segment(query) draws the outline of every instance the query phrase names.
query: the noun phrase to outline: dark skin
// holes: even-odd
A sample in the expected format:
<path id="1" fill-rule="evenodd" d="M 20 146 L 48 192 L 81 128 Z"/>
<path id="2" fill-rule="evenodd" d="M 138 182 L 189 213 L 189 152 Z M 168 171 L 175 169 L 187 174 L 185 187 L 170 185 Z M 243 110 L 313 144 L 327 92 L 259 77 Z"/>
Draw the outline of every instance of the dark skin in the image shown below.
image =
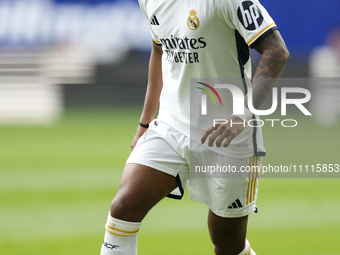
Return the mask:
<path id="1" fill-rule="evenodd" d="M 252 84 L 253 94 L 253 105 L 257 110 L 263 102 L 271 92 L 272 88 L 276 85 L 277 80 L 280 76 L 289 57 L 289 53 L 279 32 L 275 30 L 268 35 L 259 42 L 256 45 L 255 49 L 262 55 L 255 73 Z M 246 128 L 242 125 L 235 125 L 231 126 L 229 122 L 242 122 L 242 119 L 236 116 L 230 116 L 227 123 L 209 127 L 205 132 L 201 139 L 202 145 L 206 141 L 208 136 L 210 135 L 208 142 L 208 146 L 213 146 L 215 141 L 218 148 L 222 146 L 227 147 L 233 139 Z M 248 94 L 245 97 L 245 106 L 247 107 L 247 101 Z"/>
<path id="2" fill-rule="evenodd" d="M 175 177 L 146 166 L 137 164 L 127 164 L 124 170 L 118 193 L 112 202 L 110 213 L 112 217 L 132 222 L 141 222 L 150 209 L 177 187 Z M 253 82 L 253 97 L 254 107 L 258 108 L 269 94 L 272 88 L 276 84 L 276 80 L 280 75 L 288 59 L 289 55 L 282 37 L 278 31 L 273 31 L 258 43 L 255 48 L 258 52 L 262 54 Z M 208 224 L 210 236 L 215 248 L 214 249 L 216 255 L 237 255 L 244 249 L 245 244 L 248 216 L 236 218 L 226 218 L 218 216 L 210 210 L 208 216 Z M 159 96 L 163 85 L 161 71 L 161 64 L 162 50 L 160 46 L 154 45 L 151 55 L 149 69 L 149 80 L 147 93 L 143 111 L 140 122 L 145 124 L 150 122 L 156 114 L 158 108 Z M 216 145 L 221 147 L 223 140 L 227 139 L 222 146 L 228 146 L 232 139 L 244 130 L 243 125 L 232 125 L 226 124 L 215 127 L 211 127 L 206 130 L 201 141 L 203 144 L 211 133 L 207 143 L 212 147 L 214 142 L 217 138 Z M 139 126 L 131 146 L 133 150 L 137 141 L 143 134 L 147 130 Z M 229 116 L 228 120 L 240 122 L 240 118 L 236 116 Z"/>
<path id="3" fill-rule="evenodd" d="M 252 85 L 253 89 L 253 103 L 255 108 L 259 108 L 266 98 L 270 93 L 272 89 L 276 84 L 277 80 L 281 75 L 282 72 L 289 57 L 289 53 L 285 45 L 283 40 L 278 31 L 274 31 L 260 41 L 261 42 L 256 45 L 255 49 L 262 55 L 255 73 Z"/>

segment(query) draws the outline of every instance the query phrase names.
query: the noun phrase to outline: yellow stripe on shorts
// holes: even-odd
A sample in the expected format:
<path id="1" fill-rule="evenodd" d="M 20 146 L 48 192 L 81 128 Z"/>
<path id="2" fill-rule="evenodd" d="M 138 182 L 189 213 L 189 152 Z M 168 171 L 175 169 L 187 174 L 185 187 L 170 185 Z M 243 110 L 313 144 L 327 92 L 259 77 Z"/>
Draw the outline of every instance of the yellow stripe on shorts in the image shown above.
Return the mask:
<path id="1" fill-rule="evenodd" d="M 250 157 L 249 160 L 249 164 L 250 170 L 248 174 L 249 175 L 248 180 L 249 178 L 248 182 L 247 197 L 246 205 L 247 204 L 249 204 L 249 197 L 251 181 L 251 173 L 252 175 L 251 171 L 252 157 Z"/>
<path id="2" fill-rule="evenodd" d="M 255 175 L 255 179 L 253 193 L 253 197 L 252 201 L 255 201 L 256 195 L 256 191 L 258 176 L 259 172 L 258 174 L 258 156 L 256 156 L 256 162 Z"/>
<path id="3" fill-rule="evenodd" d="M 247 199 L 246 204 L 253 203 L 251 202 L 255 201 L 256 195 L 256 191 L 258 175 L 258 170 L 257 172 L 258 164 L 258 156 L 253 156 L 249 158 L 249 165 L 250 169 L 248 179 L 249 179 L 248 182 Z"/>
<path id="4" fill-rule="evenodd" d="M 253 166 L 255 165 L 255 158 L 253 155 L 252 159 L 251 172 L 252 177 L 251 184 L 250 202 L 251 204 L 253 201 L 254 185 L 255 179 L 255 174 L 253 170 Z"/>

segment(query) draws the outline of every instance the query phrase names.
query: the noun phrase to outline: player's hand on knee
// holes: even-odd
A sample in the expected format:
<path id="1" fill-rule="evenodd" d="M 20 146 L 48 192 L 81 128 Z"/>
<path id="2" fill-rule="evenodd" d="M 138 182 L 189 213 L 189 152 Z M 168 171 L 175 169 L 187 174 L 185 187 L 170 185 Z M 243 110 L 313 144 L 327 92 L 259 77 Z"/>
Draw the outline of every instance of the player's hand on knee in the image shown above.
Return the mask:
<path id="1" fill-rule="evenodd" d="M 221 146 L 225 147 L 229 146 L 230 142 L 245 129 L 245 122 L 240 118 L 236 116 L 230 116 L 232 117 L 226 119 L 225 124 L 216 124 L 212 126 L 205 130 L 203 135 L 201 139 L 201 143 L 204 144 L 208 137 L 208 146 L 210 147 L 214 146 L 214 141 L 217 147 L 221 147 Z"/>

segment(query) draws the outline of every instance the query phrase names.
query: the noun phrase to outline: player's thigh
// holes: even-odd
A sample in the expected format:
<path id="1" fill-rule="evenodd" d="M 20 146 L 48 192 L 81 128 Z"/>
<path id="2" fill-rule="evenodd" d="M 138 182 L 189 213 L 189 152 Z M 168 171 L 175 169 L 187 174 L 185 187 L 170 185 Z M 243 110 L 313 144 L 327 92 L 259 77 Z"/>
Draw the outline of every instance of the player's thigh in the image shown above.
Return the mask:
<path id="1" fill-rule="evenodd" d="M 183 135 L 164 123 L 156 121 L 151 122 L 149 128 L 138 141 L 135 147 L 128 158 L 123 174 L 118 192 L 111 206 L 111 216 L 132 221 L 140 221 L 153 206 L 163 198 L 171 193 L 180 184 L 179 176 L 183 173 L 188 172 L 188 165 L 187 161 L 176 148 L 178 147 L 183 148 L 182 144 L 178 144 Z"/>
<path id="2" fill-rule="evenodd" d="M 129 163 L 131 164 L 126 164 L 121 180 L 118 192 L 111 205 L 111 216 L 119 218 L 123 220 L 132 221 L 141 221 L 150 209 L 173 190 L 177 187 L 176 178 L 171 175 L 141 164 Z"/>

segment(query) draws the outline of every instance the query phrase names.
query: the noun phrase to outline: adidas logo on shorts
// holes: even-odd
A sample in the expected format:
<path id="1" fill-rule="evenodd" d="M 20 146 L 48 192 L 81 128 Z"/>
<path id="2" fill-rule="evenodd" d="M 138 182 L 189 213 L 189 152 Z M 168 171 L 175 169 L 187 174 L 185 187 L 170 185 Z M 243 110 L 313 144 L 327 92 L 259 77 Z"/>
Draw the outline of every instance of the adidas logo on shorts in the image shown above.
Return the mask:
<path id="1" fill-rule="evenodd" d="M 233 202 L 229 207 L 228 205 L 228 209 L 231 209 L 242 208 L 243 206 L 239 199 L 236 199 L 235 202 Z"/>

